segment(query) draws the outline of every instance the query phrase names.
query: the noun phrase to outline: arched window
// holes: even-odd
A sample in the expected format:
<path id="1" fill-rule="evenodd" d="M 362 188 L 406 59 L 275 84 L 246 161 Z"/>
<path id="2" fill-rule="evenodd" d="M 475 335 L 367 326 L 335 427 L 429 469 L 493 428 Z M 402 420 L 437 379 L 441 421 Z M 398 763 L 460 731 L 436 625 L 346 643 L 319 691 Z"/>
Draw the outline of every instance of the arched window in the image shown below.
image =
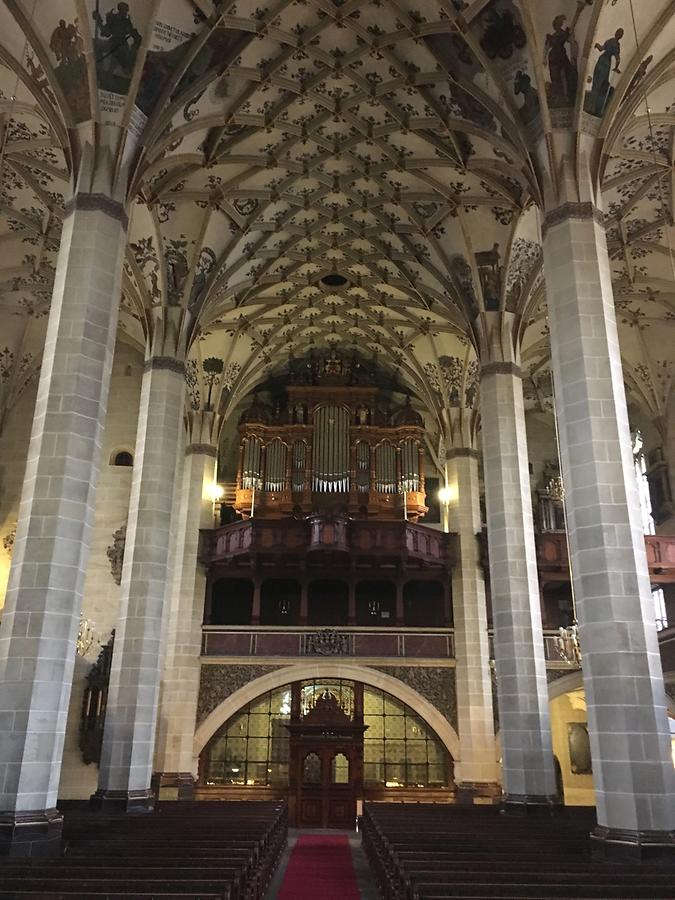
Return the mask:
<path id="1" fill-rule="evenodd" d="M 131 452 L 127 451 L 119 451 L 114 453 L 111 460 L 111 464 L 115 466 L 126 467 L 133 467 L 133 456 Z"/>
<path id="2" fill-rule="evenodd" d="M 318 698 L 329 690 L 338 700 L 340 707 L 351 720 L 355 717 L 355 682 L 345 679 L 316 679 L 284 685 L 262 695 L 245 706 L 224 723 L 202 751 L 200 763 L 202 783 L 246 786 L 265 785 L 283 787 L 289 784 L 290 736 L 286 724 L 290 722 L 294 696 L 301 716 L 307 715 Z M 430 726 L 411 708 L 394 696 L 377 688 L 363 685 L 363 723 L 368 726 L 364 736 L 364 781 L 367 788 L 448 787 L 452 780 L 452 760 L 446 748 Z M 349 781 L 349 761 L 338 751 L 331 761 L 331 781 L 338 784 Z M 317 784 L 321 779 L 320 759 L 312 753 L 303 762 L 303 781 Z"/>

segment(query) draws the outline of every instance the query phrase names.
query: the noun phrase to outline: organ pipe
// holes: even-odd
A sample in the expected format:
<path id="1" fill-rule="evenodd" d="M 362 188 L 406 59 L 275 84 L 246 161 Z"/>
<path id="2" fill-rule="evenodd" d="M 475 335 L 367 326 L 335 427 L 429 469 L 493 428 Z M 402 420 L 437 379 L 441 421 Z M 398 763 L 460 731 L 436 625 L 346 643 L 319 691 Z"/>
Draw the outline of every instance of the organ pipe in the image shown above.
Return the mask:
<path id="1" fill-rule="evenodd" d="M 243 414 L 239 426 L 241 438 L 235 509 L 246 517 L 255 503 L 257 515 L 276 517 L 313 513 L 316 509 L 333 508 L 326 495 L 334 495 L 340 508 L 353 517 L 398 518 L 402 513 L 413 522 L 425 514 L 424 495 L 423 419 L 409 404 L 392 412 L 384 403 L 378 405 L 379 388 L 362 382 L 350 383 L 350 366 L 334 354 L 325 361 L 320 360 L 299 370 L 299 381 L 286 386 L 287 405 L 275 398 L 272 404 L 257 399 Z M 324 500 L 311 497 L 324 494 Z"/>
<path id="2" fill-rule="evenodd" d="M 396 451 L 394 445 L 388 441 L 382 441 L 375 449 L 376 491 L 383 493 L 396 493 L 398 489 L 397 478 Z"/>
<path id="3" fill-rule="evenodd" d="M 292 454 L 292 465 L 291 488 L 293 492 L 300 492 L 304 490 L 305 480 L 306 456 L 307 446 L 304 441 L 297 441 L 293 443 Z"/>
<path id="4" fill-rule="evenodd" d="M 284 488 L 286 461 L 286 444 L 282 442 L 280 438 L 276 438 L 267 445 L 264 485 L 264 491 L 282 491 Z"/>
<path id="5" fill-rule="evenodd" d="M 243 446 L 243 465 L 241 483 L 242 488 L 248 490 L 262 488 L 261 474 L 262 456 L 262 442 L 259 437 L 252 436 L 244 439 Z"/>
<path id="6" fill-rule="evenodd" d="M 419 490 L 419 462 L 418 443 L 413 439 L 405 439 L 401 445 L 401 468 L 402 490 L 408 492 Z"/>
<path id="7" fill-rule="evenodd" d="M 314 417 L 314 435 L 312 489 L 317 492 L 342 493 L 349 491 L 349 435 L 350 417 L 347 409 L 333 404 L 317 408 Z"/>

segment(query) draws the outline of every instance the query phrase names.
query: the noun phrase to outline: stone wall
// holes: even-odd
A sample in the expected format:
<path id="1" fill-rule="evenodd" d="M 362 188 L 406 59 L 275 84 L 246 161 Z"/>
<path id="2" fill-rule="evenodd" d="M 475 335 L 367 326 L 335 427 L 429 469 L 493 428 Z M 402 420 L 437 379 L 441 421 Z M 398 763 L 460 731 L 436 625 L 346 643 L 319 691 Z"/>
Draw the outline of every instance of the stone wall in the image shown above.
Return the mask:
<path id="1" fill-rule="evenodd" d="M 134 451 L 143 364 L 142 353 L 119 341 L 115 352 L 103 447 L 101 471 L 98 488 L 94 526 L 83 601 L 83 615 L 93 622 L 99 640 L 105 644 L 117 622 L 120 588 L 113 578 L 107 549 L 113 542 L 113 533 L 126 522 L 133 468 L 110 465 L 112 453 L 122 450 Z M 86 674 L 98 655 L 100 647 L 95 643 L 84 658 L 77 658 L 70 703 L 60 783 L 59 798 L 71 799 L 88 797 L 96 788 L 99 771 L 95 765 L 83 765 L 79 747 L 79 724 Z"/>
<path id="2" fill-rule="evenodd" d="M 201 671 L 197 715 L 197 724 L 201 723 L 215 708 L 230 696 L 250 682 L 268 673 L 276 670 L 278 666 L 250 665 L 214 665 L 202 665 Z"/>
<path id="3" fill-rule="evenodd" d="M 456 731 L 457 725 L 456 675 L 453 667 L 404 666 L 372 666 L 388 675 L 399 680 L 423 696 L 446 718 Z"/>

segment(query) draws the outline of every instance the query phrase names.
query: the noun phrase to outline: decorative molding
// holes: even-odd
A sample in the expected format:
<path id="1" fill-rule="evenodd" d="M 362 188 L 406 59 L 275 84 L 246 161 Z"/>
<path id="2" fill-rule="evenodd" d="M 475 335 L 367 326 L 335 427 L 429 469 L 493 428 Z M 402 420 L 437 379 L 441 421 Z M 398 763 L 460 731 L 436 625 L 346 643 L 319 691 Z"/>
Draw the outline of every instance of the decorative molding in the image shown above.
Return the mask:
<path id="1" fill-rule="evenodd" d="M 545 217 L 542 227 L 542 236 L 545 237 L 549 229 L 558 225 L 570 219 L 585 220 L 592 220 L 602 227 L 605 228 L 605 214 L 592 203 L 591 201 L 578 203 L 568 202 L 548 212 Z"/>
<path id="2" fill-rule="evenodd" d="M 348 634 L 341 633 L 334 629 L 330 628 L 325 629 L 305 635 L 304 646 L 304 655 L 334 656 L 339 655 L 350 655 L 350 643 Z"/>
<path id="3" fill-rule="evenodd" d="M 12 529 L 3 537 L 2 542 L 3 547 L 7 553 L 11 556 L 12 555 L 16 537 L 17 527 L 17 523 L 14 523 Z"/>
<path id="4" fill-rule="evenodd" d="M 128 218 L 123 204 L 111 199 L 104 194 L 96 193 L 78 193 L 65 203 L 64 212 L 65 219 L 75 211 L 96 212 L 102 212 L 120 222 L 126 231 L 128 228 Z"/>
<path id="5" fill-rule="evenodd" d="M 116 584 L 121 585 L 121 580 L 126 539 L 126 533 L 127 525 L 125 524 L 113 533 L 113 543 L 107 547 L 107 556 L 110 562 L 111 572 L 112 577 Z"/>
<path id="6" fill-rule="evenodd" d="M 392 677 L 397 679 L 423 696 L 444 716 L 455 730 L 458 724 L 455 669 L 447 667 L 409 666 L 371 666 Z"/>
<path id="7" fill-rule="evenodd" d="M 280 666 L 244 665 L 206 665 L 201 667 L 200 682 L 197 712 L 197 723 L 201 722 L 226 699 L 251 681 L 258 679 L 264 675 L 277 670 Z"/>
<path id="8" fill-rule="evenodd" d="M 481 368 L 481 379 L 489 375 L 498 374 L 510 375 L 522 379 L 524 375 L 522 370 L 519 366 L 512 362 L 502 361 L 484 363 Z"/>
<path id="9" fill-rule="evenodd" d="M 554 130 L 561 130 L 570 131 L 573 129 L 574 119 L 574 109 L 567 107 L 569 108 L 553 108 L 548 112 L 550 113 L 551 127 Z"/>
<path id="10" fill-rule="evenodd" d="M 185 376 L 186 368 L 183 362 L 173 357 L 154 356 L 146 360 L 144 364 L 144 372 L 155 370 L 161 370 L 170 371 L 181 376 Z"/>
<path id="11" fill-rule="evenodd" d="M 199 454 L 215 458 L 217 458 L 217 448 L 211 444 L 201 443 L 194 443 L 187 445 L 185 452 L 186 456 Z"/>
<path id="12" fill-rule="evenodd" d="M 473 448 L 460 447 L 452 449 L 446 450 L 446 461 L 461 458 L 470 458 L 480 460 L 480 455 L 479 451 Z"/>

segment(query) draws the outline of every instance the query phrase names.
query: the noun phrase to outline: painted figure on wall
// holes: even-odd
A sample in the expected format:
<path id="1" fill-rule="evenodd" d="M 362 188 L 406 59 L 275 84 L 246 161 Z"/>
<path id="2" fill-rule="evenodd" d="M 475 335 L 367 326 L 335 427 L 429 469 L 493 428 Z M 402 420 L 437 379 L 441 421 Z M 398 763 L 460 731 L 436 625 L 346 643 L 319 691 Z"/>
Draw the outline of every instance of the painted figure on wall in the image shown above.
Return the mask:
<path id="1" fill-rule="evenodd" d="M 545 36 L 544 63 L 548 65 L 550 78 L 549 93 L 549 102 L 552 107 L 564 107 L 573 106 L 575 101 L 578 79 L 577 68 L 573 61 L 574 57 L 575 42 L 573 29 L 567 23 L 566 15 L 557 15 L 552 22 L 553 31 Z"/>
<path id="2" fill-rule="evenodd" d="M 653 60 L 653 55 L 649 55 L 639 65 L 632 79 L 625 95 L 623 99 L 625 99 L 635 90 L 645 77 L 647 73 L 647 71 Z"/>
<path id="3" fill-rule="evenodd" d="M 491 8 L 485 16 L 486 27 L 479 43 L 489 59 L 494 59 L 498 56 L 504 60 L 510 59 L 516 49 L 522 49 L 526 46 L 527 40 L 525 32 L 513 12 L 507 9 L 503 10 Z"/>
<path id="4" fill-rule="evenodd" d="M 590 114 L 598 117 L 602 116 L 613 93 L 613 88 L 610 82 L 611 73 L 620 74 L 620 42 L 624 34 L 624 29 L 618 28 L 614 36 L 602 44 L 596 43 L 594 48 L 600 52 L 600 56 L 597 61 L 593 73 L 591 90 L 586 94 L 585 105 L 585 110 Z M 614 59 L 614 67 L 611 66 Z"/>
<path id="5" fill-rule="evenodd" d="M 50 37 L 49 47 L 56 59 L 55 75 L 73 114 L 75 122 L 85 121 L 90 115 L 88 80 L 84 51 L 84 43 L 78 27 L 78 19 L 69 24 L 62 18 Z"/>
<path id="6" fill-rule="evenodd" d="M 519 109 L 519 113 L 524 123 L 528 124 L 534 120 L 540 111 L 540 103 L 539 96 L 536 90 L 532 85 L 530 76 L 521 70 L 517 71 L 514 81 L 514 95 L 523 97 L 523 104 Z"/>
<path id="7" fill-rule="evenodd" d="M 125 2 L 119 2 L 116 9 L 109 10 L 104 21 L 97 7 L 93 13 L 95 24 L 95 52 L 98 82 L 100 89 L 124 95 L 128 92 L 138 50 L 142 40 L 141 35 L 135 27 L 129 14 L 129 5 Z"/>

